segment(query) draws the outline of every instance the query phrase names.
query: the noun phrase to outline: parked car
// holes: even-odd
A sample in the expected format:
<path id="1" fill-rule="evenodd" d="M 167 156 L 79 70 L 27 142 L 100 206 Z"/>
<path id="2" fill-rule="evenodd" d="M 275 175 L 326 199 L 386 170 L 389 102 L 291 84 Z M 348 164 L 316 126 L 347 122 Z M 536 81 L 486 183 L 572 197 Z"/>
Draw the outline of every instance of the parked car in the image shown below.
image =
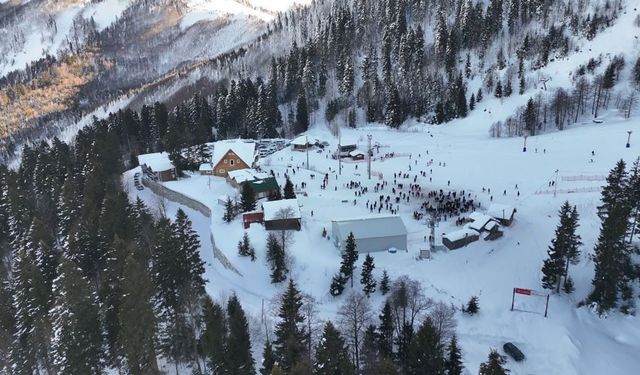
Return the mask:
<path id="1" fill-rule="evenodd" d="M 511 357 L 516 361 L 519 362 L 525 359 L 525 355 L 512 343 L 508 342 L 503 345 L 503 350 Z"/>

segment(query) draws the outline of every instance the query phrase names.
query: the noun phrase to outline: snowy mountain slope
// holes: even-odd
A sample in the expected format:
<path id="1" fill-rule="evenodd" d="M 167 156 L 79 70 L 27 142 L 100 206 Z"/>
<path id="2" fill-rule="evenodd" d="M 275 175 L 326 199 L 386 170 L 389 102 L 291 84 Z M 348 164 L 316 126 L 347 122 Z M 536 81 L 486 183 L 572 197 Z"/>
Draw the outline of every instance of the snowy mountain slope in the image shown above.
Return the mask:
<path id="1" fill-rule="evenodd" d="M 26 65 L 39 59 L 48 54 L 56 56 L 61 52 L 68 50 L 70 43 L 77 42 L 77 38 L 82 37 L 81 33 L 73 28 L 79 28 L 77 22 L 81 19 L 88 20 L 93 19 L 97 32 L 102 30 L 113 23 L 134 0 L 105 0 L 100 2 L 76 1 L 48 2 L 50 1 L 10 2 L 0 5 L 0 23 L 4 24 L 0 32 L 0 77 L 16 69 L 24 69 Z"/>

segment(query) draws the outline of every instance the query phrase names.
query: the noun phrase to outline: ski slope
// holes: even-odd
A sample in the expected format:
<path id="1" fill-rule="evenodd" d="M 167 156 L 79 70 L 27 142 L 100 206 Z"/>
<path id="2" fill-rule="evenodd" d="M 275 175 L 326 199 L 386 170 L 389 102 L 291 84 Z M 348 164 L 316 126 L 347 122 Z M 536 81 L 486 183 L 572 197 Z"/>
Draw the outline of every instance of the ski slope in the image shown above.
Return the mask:
<path id="1" fill-rule="evenodd" d="M 414 176 L 424 189 L 463 190 L 477 197 L 485 209 L 492 202 L 513 205 L 518 210 L 514 224 L 504 230 L 505 236 L 496 241 L 478 241 L 458 250 L 434 253 L 431 260 L 416 260 L 428 231 L 424 221 L 415 221 L 412 214 L 421 203 L 416 199 L 400 204 L 400 213 L 409 231 L 408 252 L 374 253 L 377 279 L 385 268 L 393 279 L 404 274 L 420 281 L 428 296 L 460 307 L 473 295 L 479 296 L 481 311 L 475 318 L 458 314 L 458 331 L 464 354 L 464 364 L 474 374 L 492 347 L 500 349 L 508 340 L 519 346 L 528 358 L 522 363 L 508 362 L 513 374 L 634 374 L 640 365 L 640 319 L 613 313 L 605 318 L 598 317 L 586 307 L 576 308 L 576 304 L 588 295 L 594 266 L 589 258 L 599 231 L 600 222 L 596 215 L 600 197 L 597 191 L 585 193 L 562 193 L 584 187 L 596 190 L 603 181 L 563 181 L 578 176 L 605 176 L 620 157 L 630 162 L 640 155 L 640 141 L 632 142 L 632 148 L 624 148 L 628 129 L 640 132 L 639 119 L 624 120 L 611 113 L 611 120 L 601 124 L 586 124 L 563 131 L 529 138 L 527 152 L 522 152 L 523 139 L 491 139 L 485 131 L 474 133 L 472 127 L 488 128 L 479 114 L 441 127 L 417 125 L 394 131 L 378 126 L 342 130 L 341 139 L 356 141 L 362 151 L 366 148 L 366 134 L 382 145 L 376 157 L 392 152 L 404 155 L 372 162 L 372 170 L 383 175 L 389 185 L 383 193 L 372 193 L 377 179 L 367 180 L 366 162 L 343 163 L 342 175 L 337 175 L 338 162 L 328 157 L 328 151 L 309 153 L 311 171 L 305 169 L 306 154 L 285 149 L 260 161 L 264 170 L 277 172 L 280 185 L 284 186 L 284 174 L 288 171 L 294 184 L 308 183 L 305 196 L 298 194 L 303 216 L 303 230 L 296 233 L 289 253 L 292 259 L 291 274 L 303 291 L 317 299 L 322 318 L 333 319 L 345 295 L 334 299 L 328 292 L 331 277 L 338 271 L 340 256 L 330 241 L 321 238 L 322 227 L 331 232 L 331 219 L 368 215 L 364 201 L 377 199 L 379 194 L 391 194 L 394 172 L 410 173 L 410 179 L 398 179 L 397 183 L 412 184 Z M 211 219 L 187 209 L 203 241 L 202 255 L 207 261 L 208 292 L 215 298 L 225 300 L 231 292 L 238 294 L 250 318 L 256 355 L 261 351 L 261 319 L 264 303 L 268 324 L 274 324 L 276 297 L 284 286 L 270 284 L 268 267 L 265 262 L 266 231 L 256 223 L 248 231 L 258 257 L 255 263 L 236 255 L 236 246 L 244 231 L 239 217 L 229 225 L 222 221 L 223 207 L 217 204 L 217 196 L 234 192 L 221 178 L 194 176 L 165 185 L 207 204 L 214 212 Z M 581 221 L 579 231 L 584 243 L 580 263 L 569 270 L 577 288 L 572 296 L 551 296 L 548 319 L 543 317 L 544 299 L 517 298 L 516 308 L 534 312 L 510 312 L 511 292 L 514 287 L 541 289 L 541 267 L 557 222 L 557 211 L 565 200 L 578 207 Z M 209 233 L 213 234 L 216 245 L 243 275 L 229 271 L 213 259 Z M 124 175 L 132 200 L 139 194 L 152 207 L 158 207 L 158 199 L 146 189 L 140 193 L 133 188 L 131 171 Z M 334 151 L 338 141 L 321 125 L 307 132 L 311 139 L 327 140 Z M 369 188 L 369 194 L 358 197 L 343 185 L 353 180 Z M 436 227 L 436 237 L 458 228 L 450 218 Z M 551 195 L 547 183 L 553 180 L 558 169 L 558 197 Z M 371 300 L 376 313 L 385 299 L 377 293 Z M 321 176 L 329 172 L 330 182 L 326 190 L 320 190 Z M 167 202 L 168 214 L 174 215 L 178 205 Z M 482 187 L 491 189 L 492 194 L 482 192 Z M 426 171 L 426 179 L 418 172 Z"/>

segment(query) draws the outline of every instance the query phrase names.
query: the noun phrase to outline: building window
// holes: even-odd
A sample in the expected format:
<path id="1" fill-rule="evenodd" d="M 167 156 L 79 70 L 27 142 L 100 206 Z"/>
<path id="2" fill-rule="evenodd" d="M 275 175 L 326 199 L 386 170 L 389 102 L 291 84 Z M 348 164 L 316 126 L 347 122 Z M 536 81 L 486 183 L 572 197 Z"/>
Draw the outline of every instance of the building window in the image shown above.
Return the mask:
<path id="1" fill-rule="evenodd" d="M 226 159 L 224 159 L 224 164 L 227 164 L 228 162 L 228 160 Z"/>
<path id="2" fill-rule="evenodd" d="M 234 161 L 232 158 L 230 161 L 230 165 L 233 166 L 234 165 Z"/>
<path id="3" fill-rule="evenodd" d="M 236 161 L 239 165 L 241 163 L 240 159 L 237 159 Z"/>
<path id="4" fill-rule="evenodd" d="M 219 173 L 225 173 L 225 169 L 219 169 Z"/>

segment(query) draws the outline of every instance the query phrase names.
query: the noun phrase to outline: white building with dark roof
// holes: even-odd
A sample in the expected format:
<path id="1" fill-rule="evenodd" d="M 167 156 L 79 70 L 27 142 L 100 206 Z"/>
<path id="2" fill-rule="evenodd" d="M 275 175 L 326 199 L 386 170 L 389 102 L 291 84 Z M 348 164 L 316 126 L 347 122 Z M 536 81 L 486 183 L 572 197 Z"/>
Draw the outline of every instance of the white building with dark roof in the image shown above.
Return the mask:
<path id="1" fill-rule="evenodd" d="M 355 239 L 358 253 L 364 253 L 382 251 L 387 251 L 393 248 L 400 250 L 407 250 L 407 230 L 401 217 L 393 215 L 394 216 L 373 216 L 357 218 L 351 218 L 332 221 L 332 235 L 334 243 L 341 251 L 344 251 L 345 242 L 350 233 L 353 233 Z"/>

